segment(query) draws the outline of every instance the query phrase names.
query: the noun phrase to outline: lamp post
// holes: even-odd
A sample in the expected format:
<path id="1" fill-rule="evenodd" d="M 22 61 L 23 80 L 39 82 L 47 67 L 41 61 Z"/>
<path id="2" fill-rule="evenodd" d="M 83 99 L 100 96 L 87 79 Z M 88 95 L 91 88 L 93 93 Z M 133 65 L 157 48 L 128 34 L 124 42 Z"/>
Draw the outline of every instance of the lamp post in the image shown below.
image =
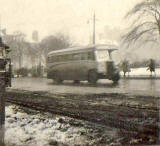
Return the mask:
<path id="1" fill-rule="evenodd" d="M 95 38 L 96 40 L 95 31 L 95 13 L 94 11 L 93 20 L 93 44 L 95 44 Z"/>

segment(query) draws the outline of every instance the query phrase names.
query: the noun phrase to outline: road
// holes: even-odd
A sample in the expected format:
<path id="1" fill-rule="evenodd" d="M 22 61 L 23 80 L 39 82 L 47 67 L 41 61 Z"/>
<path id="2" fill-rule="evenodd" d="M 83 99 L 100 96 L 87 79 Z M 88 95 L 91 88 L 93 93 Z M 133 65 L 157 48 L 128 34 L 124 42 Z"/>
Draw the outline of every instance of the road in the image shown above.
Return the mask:
<path id="1" fill-rule="evenodd" d="M 101 80 L 95 85 L 88 84 L 87 82 L 82 82 L 79 84 L 73 84 L 73 82 L 65 82 L 59 85 L 50 80 L 43 78 L 13 78 L 13 89 L 18 89 L 18 91 L 10 89 L 6 95 L 6 102 L 20 105 L 38 110 L 45 111 L 63 116 L 71 117 L 72 118 L 99 124 L 111 128 L 116 128 L 115 133 L 121 140 L 117 139 L 119 143 L 113 145 L 131 145 L 129 144 L 137 145 L 141 144 L 146 145 L 152 145 L 158 143 L 158 130 L 159 110 L 159 106 L 160 88 L 158 88 L 160 84 L 160 80 L 139 79 L 121 79 L 117 85 L 114 85 L 111 81 L 105 80 Z M 96 95 L 96 93 L 125 93 L 123 94 L 102 94 Z M 97 141 L 98 145 L 102 142 L 106 144 L 108 143 L 103 138 L 101 142 Z M 21 91 L 19 90 L 27 90 L 27 92 Z M 41 91 L 35 93 L 31 91 Z M 67 93 L 73 93 L 71 94 L 65 94 Z M 90 93 L 93 94 L 86 95 Z M 47 94 L 52 93 L 54 94 Z M 83 95 L 76 95 L 81 94 Z"/>
<path id="2" fill-rule="evenodd" d="M 88 84 L 88 82 L 82 82 L 79 84 L 75 84 L 71 81 L 65 81 L 64 83 L 60 84 L 56 84 L 51 80 L 44 78 L 14 78 L 12 81 L 12 88 L 15 89 L 25 90 L 34 91 L 46 91 L 50 93 L 64 93 L 83 94 L 90 94 L 109 93 L 121 93 L 141 95 L 158 96 L 160 95 L 160 87 L 159 89 L 160 84 L 160 80 L 150 79 L 121 79 L 118 84 L 113 84 L 112 81 L 106 80 L 99 80 L 97 84 L 95 85 Z"/>

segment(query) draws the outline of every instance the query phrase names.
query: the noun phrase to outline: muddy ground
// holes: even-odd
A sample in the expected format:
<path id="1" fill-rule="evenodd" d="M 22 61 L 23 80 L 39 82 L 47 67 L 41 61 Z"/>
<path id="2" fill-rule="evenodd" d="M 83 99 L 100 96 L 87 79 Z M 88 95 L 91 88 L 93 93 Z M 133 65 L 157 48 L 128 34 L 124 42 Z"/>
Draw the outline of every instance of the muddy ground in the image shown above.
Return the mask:
<path id="1" fill-rule="evenodd" d="M 83 145 L 83 146 L 96 145 L 122 145 L 118 142 L 123 138 L 121 135 L 118 135 L 119 130 L 102 125 L 80 120 L 75 119 L 63 116 L 55 115 L 45 112 L 45 113 L 14 105 L 8 105 L 6 108 L 6 145 L 9 146 L 55 146 L 53 145 L 62 146 L 70 146 L 74 145 L 78 146 Z"/>
<path id="2" fill-rule="evenodd" d="M 80 124 L 86 122 L 91 123 L 87 132 L 83 133 L 80 137 L 84 134 L 90 139 L 84 141 L 87 142 L 79 145 L 154 145 L 158 144 L 158 133 L 159 105 L 159 97 L 143 96 L 139 96 L 124 94 L 111 94 L 113 93 L 105 94 L 90 94 L 86 95 L 66 94 L 50 94 L 46 92 L 33 92 L 25 91 L 11 90 L 7 92 L 7 99 L 13 99 L 18 100 L 23 102 L 34 103 L 38 108 L 38 105 L 42 105 L 46 109 L 45 112 L 49 112 L 53 114 L 57 114 L 63 117 L 70 117 L 74 120 L 80 120 L 77 125 L 81 125 L 84 129 L 84 124 Z M 70 121 L 62 119 L 57 121 L 63 124 L 66 123 L 67 125 Z M 117 131 L 110 134 L 113 136 L 109 136 L 108 131 Z M 107 130 L 103 127 L 107 127 L 111 130 Z M 74 142 L 68 145 L 76 145 Z M 62 144 L 67 144 L 64 140 Z"/>

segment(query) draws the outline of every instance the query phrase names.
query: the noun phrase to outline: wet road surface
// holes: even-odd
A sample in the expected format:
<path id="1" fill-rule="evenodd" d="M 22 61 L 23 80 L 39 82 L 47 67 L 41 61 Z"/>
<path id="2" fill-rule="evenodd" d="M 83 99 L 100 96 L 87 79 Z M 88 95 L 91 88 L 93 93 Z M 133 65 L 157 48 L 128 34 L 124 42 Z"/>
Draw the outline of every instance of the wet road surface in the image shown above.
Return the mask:
<path id="1" fill-rule="evenodd" d="M 25 106 L 31 108 L 45 110 L 55 114 L 71 117 L 75 119 L 86 120 L 91 122 L 101 124 L 111 128 L 122 129 L 117 131 L 121 132 L 114 135 L 122 136 L 120 143 L 129 145 L 132 143 L 135 145 L 142 144 L 147 145 L 151 140 L 152 144 L 156 144 L 158 140 L 157 141 L 158 133 L 159 105 L 160 89 L 158 88 L 160 84 L 160 80 L 138 79 L 121 79 L 119 83 L 115 85 L 111 81 L 105 80 L 101 80 L 95 85 L 88 84 L 87 82 L 82 82 L 79 84 L 73 84 L 73 82 L 65 82 L 59 85 L 50 80 L 43 78 L 14 78 L 13 81 L 13 89 L 19 89 L 17 90 L 10 90 L 7 95 L 6 100 L 7 102 Z M 124 93 L 129 95 L 113 94 L 101 94 L 97 95 L 94 93 Z M 91 95 L 77 95 L 78 94 L 87 94 L 92 93 Z M 44 91 L 46 92 L 32 92 L 28 91 Z M 52 97 L 47 93 L 54 93 Z M 29 90 L 26 92 L 18 90 Z M 71 93 L 75 94 L 75 95 L 67 94 L 65 93 Z M 107 142 L 103 139 L 101 140 L 107 144 Z M 145 96 L 136 96 L 140 94 Z M 134 136 L 136 139 L 132 140 Z M 61 93 L 58 95 L 55 93 Z M 120 145 L 119 143 L 114 145 Z"/>
<path id="2" fill-rule="evenodd" d="M 159 89 L 160 84 L 160 80 L 150 79 L 121 79 L 118 84 L 113 84 L 112 81 L 106 80 L 99 80 L 97 84 L 96 85 L 92 85 L 87 82 L 82 82 L 79 84 L 75 84 L 71 81 L 66 81 L 61 84 L 56 84 L 51 80 L 44 78 L 14 78 L 12 81 L 12 88 L 15 89 L 27 90 L 34 91 L 46 91 L 52 93 L 64 93 L 83 94 L 88 94 L 93 93 L 91 94 L 106 93 L 126 93 L 140 95 L 160 96 L 160 87 Z"/>

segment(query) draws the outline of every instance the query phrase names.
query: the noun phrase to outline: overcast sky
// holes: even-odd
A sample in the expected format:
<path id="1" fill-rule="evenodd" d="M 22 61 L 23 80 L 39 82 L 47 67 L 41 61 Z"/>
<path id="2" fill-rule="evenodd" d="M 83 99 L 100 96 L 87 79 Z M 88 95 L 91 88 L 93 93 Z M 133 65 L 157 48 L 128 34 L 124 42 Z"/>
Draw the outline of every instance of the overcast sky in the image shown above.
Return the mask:
<path id="1" fill-rule="evenodd" d="M 124 20 L 124 16 L 136 3 L 142 0 L 0 0 L 0 6 L 1 6 L 0 10 L 1 22 L 2 28 L 6 28 L 8 33 L 12 33 L 15 31 L 19 30 L 27 34 L 27 38 L 31 40 L 32 33 L 35 29 L 39 32 L 39 36 L 41 39 L 48 35 L 54 34 L 58 32 L 64 33 L 71 36 L 72 39 L 77 43 L 87 43 L 91 41 L 92 29 L 92 25 L 93 25 L 92 21 L 93 13 L 95 10 L 97 20 L 96 23 L 96 28 L 97 40 L 99 44 L 104 39 L 110 39 L 114 41 L 114 35 L 110 38 L 105 38 L 109 36 L 104 34 L 107 32 L 110 33 L 110 32 L 121 33 L 116 30 L 124 29 L 127 25 L 126 26 L 127 21 Z"/>

